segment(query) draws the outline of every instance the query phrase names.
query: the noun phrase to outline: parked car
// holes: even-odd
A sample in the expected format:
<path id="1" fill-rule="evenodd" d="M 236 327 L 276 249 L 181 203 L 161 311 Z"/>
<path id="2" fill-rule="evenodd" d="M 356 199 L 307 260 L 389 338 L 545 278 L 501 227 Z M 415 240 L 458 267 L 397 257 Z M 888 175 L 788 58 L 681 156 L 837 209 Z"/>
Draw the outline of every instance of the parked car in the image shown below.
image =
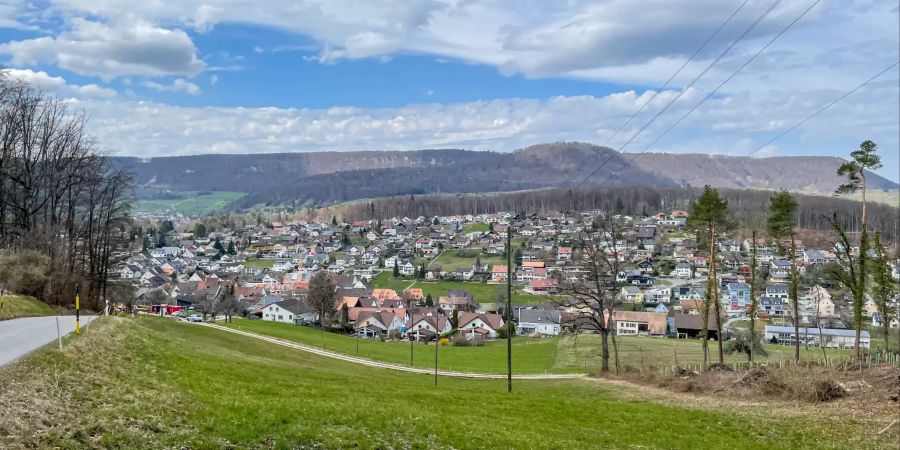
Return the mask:
<path id="1" fill-rule="evenodd" d="M 203 322 L 203 316 L 200 314 L 190 314 L 192 315 L 188 316 L 188 321 L 191 322 Z"/>

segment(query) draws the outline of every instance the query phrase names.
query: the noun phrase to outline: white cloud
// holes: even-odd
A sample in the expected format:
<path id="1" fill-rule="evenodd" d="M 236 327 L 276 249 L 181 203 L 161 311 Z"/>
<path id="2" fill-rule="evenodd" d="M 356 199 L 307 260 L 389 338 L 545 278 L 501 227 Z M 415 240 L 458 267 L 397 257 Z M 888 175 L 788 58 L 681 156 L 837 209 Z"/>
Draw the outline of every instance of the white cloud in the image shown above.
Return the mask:
<path id="1" fill-rule="evenodd" d="M 216 85 L 219 79 L 218 75 L 217 75 L 214 74 L 209 77 L 209 84 L 212 85 Z"/>
<path id="2" fill-rule="evenodd" d="M 169 84 L 162 84 L 157 82 L 151 81 L 144 82 L 144 86 L 159 92 L 184 92 L 190 95 L 195 96 L 201 93 L 199 86 L 186 80 L 180 78 L 174 80 Z M 216 83 L 211 80 L 212 84 Z"/>
<path id="3" fill-rule="evenodd" d="M 450 147 L 476 149 L 509 150 L 543 142 L 575 139 L 602 144 L 632 113 L 652 95 L 652 91 L 639 94 L 630 91 L 601 96 L 563 96 L 546 99 L 510 99 L 450 104 L 420 104 L 394 108 L 332 108 L 324 109 L 181 107 L 149 102 L 114 101 L 86 101 L 82 103 L 92 118 L 90 126 L 106 147 L 118 153 L 160 156 L 179 154 L 277 152 L 330 150 L 417 149 Z M 647 151 L 745 154 L 822 106 L 823 102 L 802 100 L 787 90 L 774 90 L 763 95 L 751 93 L 708 101 L 708 107 L 697 111 L 674 132 Z M 881 145 L 887 172 L 897 169 L 898 110 L 876 99 L 900 98 L 896 82 L 897 73 L 891 74 L 895 81 L 860 91 L 779 142 L 777 154 L 833 154 L 843 156 L 862 139 L 871 138 Z M 617 148 L 676 94 L 666 90 L 611 145 Z M 639 136 L 625 151 L 641 151 L 671 123 L 662 119 Z M 692 106 L 704 93 L 692 90 L 671 108 L 676 117 Z M 819 98 L 830 99 L 838 95 L 836 89 L 819 92 Z M 848 125 L 846 113 L 854 114 L 854 122 Z"/>
<path id="4" fill-rule="evenodd" d="M 4 73 L 11 78 L 25 82 L 35 88 L 64 97 L 95 98 L 111 98 L 117 95 L 115 90 L 99 86 L 95 84 L 79 85 L 69 84 L 61 77 L 54 77 L 43 71 L 36 72 L 28 69 L 7 69 Z"/>
<path id="5" fill-rule="evenodd" d="M 76 18 L 70 20 L 66 31 L 55 37 L 44 37 L 10 42 L 0 45 L 0 54 L 11 55 L 13 64 L 23 66 L 51 63 L 61 68 L 83 75 L 94 75 L 106 80 L 121 76 L 195 75 L 204 69 L 205 63 L 197 58 L 197 51 L 188 35 L 182 31 L 161 28 L 144 21 L 137 21 L 117 23 L 106 23 Z"/>

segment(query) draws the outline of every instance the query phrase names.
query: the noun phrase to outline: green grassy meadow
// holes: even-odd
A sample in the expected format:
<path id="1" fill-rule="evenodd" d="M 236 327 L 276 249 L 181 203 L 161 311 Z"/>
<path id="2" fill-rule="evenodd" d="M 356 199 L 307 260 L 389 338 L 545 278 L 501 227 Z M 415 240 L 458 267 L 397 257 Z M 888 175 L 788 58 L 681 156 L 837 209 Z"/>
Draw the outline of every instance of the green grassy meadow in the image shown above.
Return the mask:
<path id="1" fill-rule="evenodd" d="M 491 266 L 496 265 L 507 265 L 505 257 L 494 255 L 479 254 L 477 258 L 475 256 L 471 257 L 460 256 L 458 250 L 446 250 L 430 264 L 437 264 L 442 266 L 443 270 L 448 272 L 462 268 L 471 268 L 476 261 L 476 259 L 480 259 L 481 264 L 486 264 Z M 473 249 L 479 252 L 480 249 Z"/>
<path id="2" fill-rule="evenodd" d="M 631 394 L 647 388 L 598 380 L 515 381 L 513 394 L 507 394 L 504 380 L 440 379 L 436 386 L 431 377 L 363 367 L 294 350 L 214 329 L 149 316 L 136 319 L 104 318 L 82 336 L 66 339 L 63 352 L 49 348 L 0 371 L 0 448 L 366 448 L 679 448 L 861 448 L 891 448 L 896 445 L 897 432 L 876 435 L 871 429 L 876 425 L 852 414 L 841 417 L 796 417 L 779 408 L 763 411 L 747 406 L 703 407 L 643 400 Z"/>
<path id="3" fill-rule="evenodd" d="M 434 343 L 384 342 L 377 340 L 357 339 L 351 336 L 322 332 L 315 328 L 257 320 L 236 320 L 231 324 L 222 324 L 238 329 L 293 341 L 350 355 L 408 366 L 410 362 L 411 346 L 414 367 L 427 368 L 434 368 Z M 461 347 L 446 345 L 440 347 L 438 357 L 440 369 L 482 373 L 506 373 L 506 341 L 490 341 L 479 347 Z M 554 367 L 557 339 L 535 339 L 524 337 L 517 337 L 513 339 L 514 365 L 514 373 L 520 374 L 547 373 L 571 373 L 580 371 L 578 366 Z"/>
<path id="4" fill-rule="evenodd" d="M 598 373 L 601 365 L 599 335 L 582 334 L 575 337 L 571 335 L 541 339 L 517 336 L 513 340 L 514 374 L 551 373 Z M 242 330 L 293 341 L 342 353 L 390 363 L 409 365 L 411 344 L 407 342 L 382 342 L 378 340 L 358 340 L 350 336 L 324 332 L 313 328 L 256 320 L 238 320 L 228 326 Z M 619 359 L 622 367 L 651 370 L 677 365 L 699 368 L 703 360 L 701 342 L 697 340 L 681 340 L 650 337 L 620 336 L 616 338 L 619 348 Z M 469 347 L 441 346 L 439 356 L 440 369 L 482 373 L 506 373 L 506 341 L 494 340 L 481 347 Z M 793 358 L 793 347 L 765 344 L 766 355 L 756 355 L 755 362 L 787 361 Z M 412 351 L 414 367 L 433 368 L 434 345 L 417 343 Z M 801 349 L 801 359 L 815 361 L 823 357 L 821 349 Z M 850 354 L 849 350 L 827 349 L 825 354 L 830 360 L 848 358 Z M 726 354 L 725 360 L 727 364 L 746 362 L 746 354 Z M 710 341 L 710 356 L 712 361 L 717 361 L 717 343 Z"/>
<path id="5" fill-rule="evenodd" d="M 435 300 L 440 296 L 446 295 L 448 290 L 457 289 L 471 292 L 476 303 L 490 303 L 496 300 L 498 291 L 506 292 L 506 284 L 492 284 L 476 282 L 450 281 L 417 281 L 412 279 L 394 278 L 390 270 L 386 270 L 371 281 L 371 286 L 375 288 L 386 288 L 393 289 L 400 293 L 414 282 L 413 287 L 422 289 L 425 295 L 430 293 Z M 523 293 L 519 287 L 514 286 L 512 301 L 517 304 L 538 304 L 550 302 L 552 297 L 539 295 L 535 295 Z"/>
<path id="6" fill-rule="evenodd" d="M 270 259 L 250 258 L 244 262 L 244 266 L 247 267 L 265 269 L 271 269 L 276 261 L 274 259 Z"/>
<path id="7" fill-rule="evenodd" d="M 473 222 L 471 223 L 466 223 L 462 225 L 463 233 L 480 232 L 485 233 L 490 230 L 490 223 L 477 223 Z"/>
<path id="8" fill-rule="evenodd" d="M 12 319 L 23 317 L 47 316 L 56 314 L 55 310 L 48 305 L 32 297 L 16 295 L 7 295 L 0 296 L 0 320 Z"/>
<path id="9" fill-rule="evenodd" d="M 164 211 L 174 212 L 193 217 L 207 215 L 220 211 L 225 208 L 228 204 L 245 196 L 246 193 L 238 192 L 216 191 L 202 194 L 198 192 L 177 192 L 183 197 L 179 199 L 149 199 L 139 200 L 134 203 L 133 209 L 135 213 L 154 213 Z"/>

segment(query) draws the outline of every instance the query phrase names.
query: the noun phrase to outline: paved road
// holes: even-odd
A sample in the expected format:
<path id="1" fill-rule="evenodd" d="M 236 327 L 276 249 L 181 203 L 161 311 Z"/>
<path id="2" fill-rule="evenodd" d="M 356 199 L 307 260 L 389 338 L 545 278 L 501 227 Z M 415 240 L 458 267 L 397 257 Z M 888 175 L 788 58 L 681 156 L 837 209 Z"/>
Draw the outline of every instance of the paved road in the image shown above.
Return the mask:
<path id="1" fill-rule="evenodd" d="M 201 325 L 261 340 L 275 344 L 348 362 L 374 367 L 413 373 L 434 375 L 433 369 L 413 368 L 407 366 L 382 362 L 369 359 L 351 356 L 341 353 L 329 351 L 319 348 L 294 342 L 239 330 L 209 323 L 205 323 Z M 438 370 L 438 376 L 462 378 L 506 379 L 507 374 L 475 373 L 444 370 Z M 570 379 L 585 378 L 586 374 L 522 374 L 513 376 L 514 379 L 529 379 L 533 380 L 540 379 Z"/>
<path id="2" fill-rule="evenodd" d="M 57 339 L 56 316 L 47 316 L 45 317 L 32 317 L 0 321 L 0 366 L 8 364 L 48 344 L 53 342 Z M 64 336 L 75 331 L 75 316 L 59 316 L 60 332 Z M 83 329 L 94 317 L 86 316 L 81 318 L 81 324 Z"/>

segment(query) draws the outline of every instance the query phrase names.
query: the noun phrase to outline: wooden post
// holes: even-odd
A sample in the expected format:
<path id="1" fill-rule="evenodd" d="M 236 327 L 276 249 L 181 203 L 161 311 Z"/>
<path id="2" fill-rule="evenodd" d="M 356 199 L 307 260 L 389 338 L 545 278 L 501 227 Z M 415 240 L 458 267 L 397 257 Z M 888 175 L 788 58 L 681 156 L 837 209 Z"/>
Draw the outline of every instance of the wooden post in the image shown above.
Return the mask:
<path id="1" fill-rule="evenodd" d="M 57 333 L 58 347 L 60 351 L 62 351 L 61 334 L 60 329 L 59 318 L 57 315 L 56 320 L 56 329 Z"/>

